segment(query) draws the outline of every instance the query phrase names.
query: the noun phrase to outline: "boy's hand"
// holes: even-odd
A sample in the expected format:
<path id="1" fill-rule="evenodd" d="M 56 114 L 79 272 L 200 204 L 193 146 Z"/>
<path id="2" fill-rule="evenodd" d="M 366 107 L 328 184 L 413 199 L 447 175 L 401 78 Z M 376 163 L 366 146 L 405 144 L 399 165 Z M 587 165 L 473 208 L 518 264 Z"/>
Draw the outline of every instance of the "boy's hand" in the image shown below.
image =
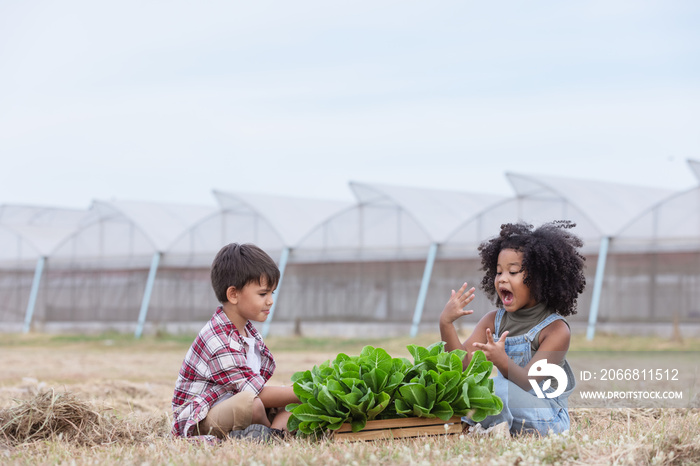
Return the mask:
<path id="1" fill-rule="evenodd" d="M 490 361 L 507 377 L 508 356 L 505 350 L 505 339 L 509 332 L 510 331 L 504 331 L 498 342 L 495 342 L 491 331 L 488 327 L 486 330 L 486 343 L 473 342 L 474 347 L 483 351 L 486 358 Z"/>
<path id="2" fill-rule="evenodd" d="M 450 298 L 440 316 L 440 325 L 446 325 L 451 324 L 460 317 L 467 315 L 472 314 L 474 310 L 464 310 L 463 308 L 471 302 L 474 298 L 474 294 L 475 288 L 473 287 L 466 291 L 467 284 L 466 281 L 456 293 L 453 289 Z"/>

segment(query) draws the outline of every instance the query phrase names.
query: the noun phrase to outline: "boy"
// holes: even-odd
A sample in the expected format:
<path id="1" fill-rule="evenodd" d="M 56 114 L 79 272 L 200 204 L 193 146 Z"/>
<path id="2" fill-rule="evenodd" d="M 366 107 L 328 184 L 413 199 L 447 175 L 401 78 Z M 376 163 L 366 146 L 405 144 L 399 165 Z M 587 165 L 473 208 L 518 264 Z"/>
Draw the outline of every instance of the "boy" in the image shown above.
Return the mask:
<path id="1" fill-rule="evenodd" d="M 263 440 L 284 434 L 290 414 L 283 409 L 288 403 L 299 402 L 291 387 L 266 386 L 274 371 L 276 362 L 250 320 L 260 322 L 267 320 L 273 301 L 272 295 L 280 279 L 279 269 L 269 255 L 255 245 L 233 243 L 221 248 L 212 263 L 211 278 L 213 289 L 221 305 L 210 320 L 201 330 L 187 353 L 177 379 L 172 405 L 174 416 L 173 435 L 186 437 L 200 435 Z"/>

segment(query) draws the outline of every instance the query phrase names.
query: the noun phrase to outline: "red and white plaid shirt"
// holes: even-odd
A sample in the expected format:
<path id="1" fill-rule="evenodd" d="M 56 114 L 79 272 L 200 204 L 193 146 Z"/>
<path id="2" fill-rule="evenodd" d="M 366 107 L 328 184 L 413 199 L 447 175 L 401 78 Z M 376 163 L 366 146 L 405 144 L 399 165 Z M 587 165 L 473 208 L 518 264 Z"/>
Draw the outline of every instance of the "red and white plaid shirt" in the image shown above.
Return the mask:
<path id="1" fill-rule="evenodd" d="M 209 410 L 219 398 L 228 393 L 236 394 L 244 390 L 252 390 L 258 395 L 272 375 L 276 365 L 271 353 L 264 343 L 260 335 L 249 321 L 246 325 L 246 333 L 256 339 L 261 357 L 261 366 L 259 374 L 254 373 L 247 364 L 244 342 L 235 326 L 231 322 L 220 306 L 211 319 L 201 330 L 186 355 L 177 380 L 172 403 L 174 418 L 172 435 L 186 437 L 193 434 L 192 429 L 207 416 Z"/>

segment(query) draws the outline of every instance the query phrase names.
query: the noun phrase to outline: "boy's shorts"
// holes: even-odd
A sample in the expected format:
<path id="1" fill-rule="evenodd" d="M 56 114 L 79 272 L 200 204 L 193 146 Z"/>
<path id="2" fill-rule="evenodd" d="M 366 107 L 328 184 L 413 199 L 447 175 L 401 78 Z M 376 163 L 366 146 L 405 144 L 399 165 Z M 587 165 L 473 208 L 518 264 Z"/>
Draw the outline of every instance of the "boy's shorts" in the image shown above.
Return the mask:
<path id="1" fill-rule="evenodd" d="M 243 430 L 250 425 L 252 420 L 253 406 L 253 402 L 256 397 L 255 393 L 248 390 L 244 390 L 223 401 L 216 404 L 210 409 L 205 419 L 198 424 L 199 435 L 208 434 L 214 435 L 220 438 L 225 438 L 231 430 Z"/>

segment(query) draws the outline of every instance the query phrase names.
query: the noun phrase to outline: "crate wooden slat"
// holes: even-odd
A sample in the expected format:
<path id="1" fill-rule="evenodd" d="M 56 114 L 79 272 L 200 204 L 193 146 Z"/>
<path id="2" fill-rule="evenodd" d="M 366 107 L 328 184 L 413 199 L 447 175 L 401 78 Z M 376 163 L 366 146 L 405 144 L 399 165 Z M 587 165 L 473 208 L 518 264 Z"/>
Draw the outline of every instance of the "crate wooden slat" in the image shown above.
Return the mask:
<path id="1" fill-rule="evenodd" d="M 350 423 L 345 423 L 334 433 L 333 438 L 336 441 L 360 441 L 416 437 L 430 435 L 458 434 L 462 432 L 461 418 L 458 415 L 446 421 L 437 418 L 433 419 L 417 418 L 406 418 L 368 421 L 364 429 L 358 432 L 352 432 Z"/>

